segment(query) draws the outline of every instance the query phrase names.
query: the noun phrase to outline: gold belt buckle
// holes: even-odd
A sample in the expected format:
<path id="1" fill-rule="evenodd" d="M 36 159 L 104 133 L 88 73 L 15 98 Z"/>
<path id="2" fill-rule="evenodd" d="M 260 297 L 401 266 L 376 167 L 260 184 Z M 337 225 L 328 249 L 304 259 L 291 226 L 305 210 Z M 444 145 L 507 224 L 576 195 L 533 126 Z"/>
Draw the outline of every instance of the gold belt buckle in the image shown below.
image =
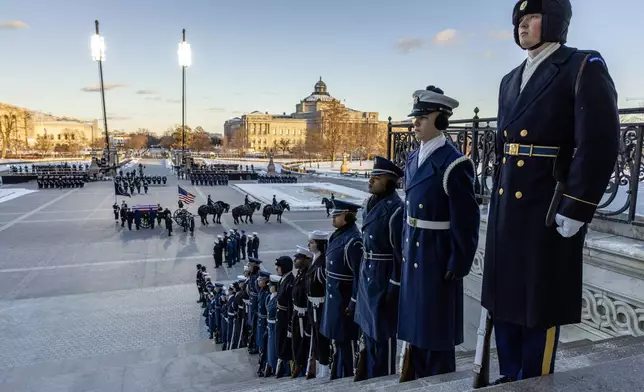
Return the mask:
<path id="1" fill-rule="evenodd" d="M 410 218 L 410 222 L 412 227 L 417 227 L 417 218 Z"/>
<path id="2" fill-rule="evenodd" d="M 509 143 L 509 148 L 508 155 L 517 156 L 519 155 L 519 149 L 520 145 L 517 143 Z"/>

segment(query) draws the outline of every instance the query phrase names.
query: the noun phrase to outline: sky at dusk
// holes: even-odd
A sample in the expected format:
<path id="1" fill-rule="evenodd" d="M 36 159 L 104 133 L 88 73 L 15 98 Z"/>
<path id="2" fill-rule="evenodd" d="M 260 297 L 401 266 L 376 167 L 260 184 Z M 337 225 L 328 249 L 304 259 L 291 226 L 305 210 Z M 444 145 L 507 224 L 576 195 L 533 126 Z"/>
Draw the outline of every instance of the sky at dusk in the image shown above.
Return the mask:
<path id="1" fill-rule="evenodd" d="M 176 51 L 184 27 L 193 52 L 193 65 L 187 71 L 187 124 L 193 127 L 200 125 L 208 132 L 222 132 L 224 120 L 255 110 L 278 113 L 295 111 L 295 104 L 312 92 L 314 85 L 321 75 L 331 94 L 353 109 L 379 112 L 381 121 L 389 116 L 402 121 L 411 108 L 413 91 L 433 83 L 461 102 L 453 118 L 471 117 L 475 106 L 481 109 L 480 117 L 495 116 L 500 79 L 527 56 L 513 43 L 511 13 L 515 0 L 328 0 L 319 2 L 286 0 L 101 0 L 0 0 L 0 102 L 82 119 L 102 118 L 97 64 L 90 59 L 89 39 L 98 18 L 107 47 L 104 71 L 109 128 L 130 131 L 143 127 L 159 133 L 181 122 L 181 74 Z M 644 53 L 642 49 L 644 0 L 573 0 L 573 17 L 567 42 L 570 46 L 601 51 L 618 88 L 620 108 L 644 104 Z"/>

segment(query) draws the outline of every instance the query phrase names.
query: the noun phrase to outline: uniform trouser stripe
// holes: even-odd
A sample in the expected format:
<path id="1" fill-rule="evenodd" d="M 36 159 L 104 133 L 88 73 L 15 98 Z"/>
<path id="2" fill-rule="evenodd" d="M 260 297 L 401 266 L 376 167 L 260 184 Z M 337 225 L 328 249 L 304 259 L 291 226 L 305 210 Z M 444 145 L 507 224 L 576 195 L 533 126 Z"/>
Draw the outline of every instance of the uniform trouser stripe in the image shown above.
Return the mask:
<path id="1" fill-rule="evenodd" d="M 546 335 L 545 344 L 542 363 L 542 376 L 547 375 L 551 373 L 551 368 L 552 362 L 554 355 L 554 349 L 556 341 L 556 327 L 551 327 L 546 331 Z"/>
<path id="2" fill-rule="evenodd" d="M 392 373 L 393 369 L 392 368 L 392 344 L 393 338 L 389 338 L 388 341 L 388 367 L 387 371 L 389 375 L 390 375 L 395 373 Z"/>

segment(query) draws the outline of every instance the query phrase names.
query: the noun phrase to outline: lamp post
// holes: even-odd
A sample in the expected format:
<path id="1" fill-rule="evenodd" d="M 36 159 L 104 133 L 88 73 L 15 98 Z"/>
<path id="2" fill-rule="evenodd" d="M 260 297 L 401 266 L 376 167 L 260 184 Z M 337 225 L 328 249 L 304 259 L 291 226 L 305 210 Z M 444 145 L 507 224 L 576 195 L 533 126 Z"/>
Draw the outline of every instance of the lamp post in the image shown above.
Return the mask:
<path id="1" fill-rule="evenodd" d="M 107 123 L 107 119 L 105 98 L 102 63 L 105 59 L 105 45 L 104 38 L 99 33 L 99 23 L 97 19 L 95 22 L 95 34 L 91 36 L 91 47 L 92 59 L 98 63 L 102 106 L 103 118 L 105 133 L 105 148 L 107 153 L 106 159 L 108 163 L 111 163 L 110 156 L 110 148 L 109 135 Z"/>
<path id="2" fill-rule="evenodd" d="M 182 147 L 181 160 L 183 164 L 185 157 L 185 122 L 186 100 L 186 68 L 192 64 L 190 44 L 186 42 L 185 37 L 186 31 L 184 28 L 182 31 L 182 40 L 179 44 L 178 51 L 179 64 L 182 69 L 182 126 L 181 130 L 182 132 Z"/>

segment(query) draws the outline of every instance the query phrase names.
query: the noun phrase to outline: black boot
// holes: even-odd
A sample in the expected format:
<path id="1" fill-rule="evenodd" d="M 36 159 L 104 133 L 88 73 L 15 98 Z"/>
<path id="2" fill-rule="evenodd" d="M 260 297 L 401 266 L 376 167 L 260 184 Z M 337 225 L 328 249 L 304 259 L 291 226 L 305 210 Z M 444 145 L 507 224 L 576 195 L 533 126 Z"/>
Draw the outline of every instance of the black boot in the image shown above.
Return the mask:
<path id="1" fill-rule="evenodd" d="M 517 381 L 511 377 L 503 376 L 502 377 L 496 380 L 489 385 L 498 385 L 512 382 Z"/>

